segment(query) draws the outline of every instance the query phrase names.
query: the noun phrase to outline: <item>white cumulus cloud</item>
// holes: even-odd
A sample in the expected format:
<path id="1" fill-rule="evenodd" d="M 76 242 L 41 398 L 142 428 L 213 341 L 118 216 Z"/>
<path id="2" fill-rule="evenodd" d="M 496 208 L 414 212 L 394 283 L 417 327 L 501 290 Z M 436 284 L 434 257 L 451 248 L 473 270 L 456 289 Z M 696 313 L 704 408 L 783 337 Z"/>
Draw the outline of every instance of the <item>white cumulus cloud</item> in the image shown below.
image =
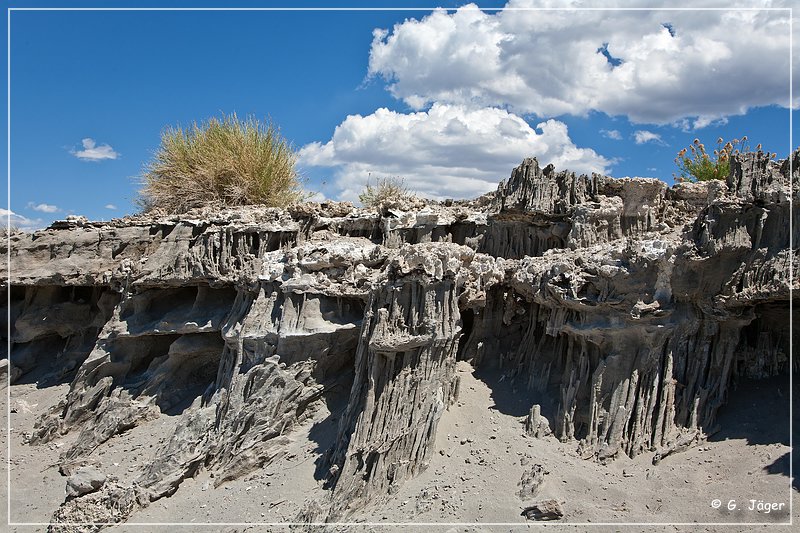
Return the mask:
<path id="1" fill-rule="evenodd" d="M 656 133 L 650 131 L 644 130 L 638 130 L 634 132 L 634 139 L 636 144 L 654 143 L 657 144 L 665 145 L 665 144 L 660 135 Z"/>
<path id="2" fill-rule="evenodd" d="M 33 202 L 29 202 L 27 205 L 30 209 L 41 212 L 46 213 L 54 213 L 60 211 L 60 209 L 58 206 L 42 203 L 37 204 Z"/>
<path id="3" fill-rule="evenodd" d="M 622 137 L 621 133 L 617 130 L 607 130 L 603 129 L 599 131 L 603 136 L 614 140 L 620 140 L 623 138 Z"/>
<path id="4" fill-rule="evenodd" d="M 305 146 L 299 152 L 301 167 L 329 167 L 334 169 L 334 176 L 341 200 L 356 200 L 367 181 L 388 176 L 400 176 L 410 190 L 432 198 L 471 198 L 495 189 L 500 180 L 508 177 L 512 168 L 520 163 L 524 157 L 536 156 L 542 165 L 553 163 L 557 168 L 580 172 L 606 172 L 612 162 L 590 149 L 577 147 L 570 138 L 566 124 L 555 120 L 543 121 L 533 128 L 519 116 L 500 108 L 474 108 L 436 103 L 427 111 L 401 113 L 382 108 L 367 116 L 349 115 L 336 129 L 331 139 L 325 143 L 314 142 Z"/>
<path id="5" fill-rule="evenodd" d="M 787 11 L 743 10 L 728 2 L 724 11 L 606 11 L 520 10 L 526 8 L 555 5 L 545 0 L 509 0 L 506 11 L 484 13 L 471 4 L 450 13 L 440 9 L 420 19 L 409 19 L 389 29 L 375 29 L 369 57 L 369 75 L 385 78 L 392 94 L 417 110 L 436 102 L 508 107 L 511 111 L 543 117 L 564 114 L 583 115 L 593 110 L 613 115 L 624 115 L 634 122 L 666 124 L 688 119 L 693 127 L 704 127 L 726 116 L 745 113 L 751 107 L 777 104 L 788 107 L 789 67 L 789 15 Z M 606 7 L 607 0 L 574 0 L 557 4 L 561 7 Z M 649 7 L 675 7 L 665 0 L 648 3 Z M 623 0 L 618 5 L 641 7 L 639 2 Z M 786 2 L 763 2 L 767 5 L 785 6 Z M 800 83 L 796 82 L 794 94 L 800 96 Z"/>
<path id="6" fill-rule="evenodd" d="M 106 204 L 104 207 L 107 209 L 112 210 L 116 210 L 117 208 L 117 206 L 113 204 Z"/>
<path id="7" fill-rule="evenodd" d="M 106 144 L 97 145 L 96 141 L 91 138 L 84 138 L 81 142 L 83 149 L 81 150 L 72 150 L 71 153 L 76 157 L 82 160 L 90 161 L 111 160 L 117 159 L 119 155 L 110 145 Z"/>

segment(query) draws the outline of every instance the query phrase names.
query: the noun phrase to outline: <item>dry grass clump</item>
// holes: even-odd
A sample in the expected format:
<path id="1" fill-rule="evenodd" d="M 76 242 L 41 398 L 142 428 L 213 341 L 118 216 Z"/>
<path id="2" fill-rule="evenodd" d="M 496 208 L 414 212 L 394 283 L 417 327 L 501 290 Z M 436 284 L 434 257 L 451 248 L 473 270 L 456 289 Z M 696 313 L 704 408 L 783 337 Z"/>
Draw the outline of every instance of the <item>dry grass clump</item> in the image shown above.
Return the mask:
<path id="1" fill-rule="evenodd" d="M 730 170 L 730 159 L 732 155 L 736 155 L 751 150 L 744 135 L 741 139 L 734 139 L 725 144 L 721 136 L 717 141 L 718 147 L 713 152 L 713 157 L 706 152 L 704 144 L 697 139 L 687 148 L 681 150 L 675 160 L 681 174 L 674 176 L 677 182 L 687 181 L 691 182 L 717 180 L 723 180 L 728 177 Z M 761 143 L 755 148 L 761 152 Z M 777 154 L 770 154 L 770 158 L 775 158 Z"/>
<path id="2" fill-rule="evenodd" d="M 162 133 L 160 146 L 153 159 L 145 168 L 143 175 L 143 185 L 138 202 L 144 210 L 162 209 L 168 212 L 180 213 L 192 208 L 215 203 L 231 206 L 262 204 L 269 206 L 284 206 L 303 199 L 303 194 L 295 167 L 297 156 L 290 144 L 280 134 L 278 129 L 271 121 L 263 123 L 252 117 L 241 121 L 235 113 L 221 118 L 212 118 L 201 124 L 193 123 L 190 128 L 169 127 Z"/>
<path id="3" fill-rule="evenodd" d="M 363 206 L 370 208 L 375 207 L 379 207 L 385 204 L 394 204 L 408 199 L 412 196 L 406 187 L 402 178 L 396 177 L 388 177 L 379 179 L 374 187 L 368 182 L 363 191 L 358 197 Z"/>
<path id="4" fill-rule="evenodd" d="M 23 231 L 15 224 L 7 225 L 4 223 L 0 228 L 0 239 L 5 239 L 10 236 L 19 233 Z"/>

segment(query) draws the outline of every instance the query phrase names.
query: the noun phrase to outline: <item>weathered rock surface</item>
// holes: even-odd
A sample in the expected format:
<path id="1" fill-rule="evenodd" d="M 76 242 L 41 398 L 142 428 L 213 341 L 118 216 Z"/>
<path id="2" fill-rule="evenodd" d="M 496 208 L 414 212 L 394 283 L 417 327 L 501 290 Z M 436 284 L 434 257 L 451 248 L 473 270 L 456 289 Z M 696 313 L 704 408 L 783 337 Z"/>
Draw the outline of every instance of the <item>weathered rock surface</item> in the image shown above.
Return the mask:
<path id="1" fill-rule="evenodd" d="M 536 496 L 539 492 L 541 487 L 544 482 L 544 477 L 547 473 L 542 466 L 538 464 L 534 464 L 531 468 L 524 473 L 519 484 L 521 488 L 518 493 L 521 499 L 526 500 Z"/>
<path id="2" fill-rule="evenodd" d="M 712 429 L 734 379 L 768 377 L 788 368 L 789 264 L 797 281 L 797 230 L 790 227 L 790 200 L 800 189 L 800 151 L 791 167 L 755 152 L 734 158 L 728 181 L 667 186 L 656 179 L 575 176 L 527 158 L 494 193 L 470 202 L 400 202 L 373 212 L 334 202 L 280 208 L 200 209 L 181 216 L 138 216 L 101 223 L 75 218 L 34 233 L 11 235 L 11 272 L 1 271 L 11 327 L 4 334 L 12 346 L 5 369 L 15 381 L 35 374 L 40 382 L 70 381 L 70 392 L 58 407 L 41 418 L 29 440 L 33 446 L 73 432 L 78 436 L 62 455 L 62 472 L 74 472 L 104 441 L 165 414 L 181 415 L 173 436 L 139 472 L 64 502 L 53 521 L 123 521 L 135 509 L 177 490 L 182 481 L 202 469 L 211 470 L 218 485 L 269 464 L 283 453 L 293 428 L 324 402 L 344 397 L 335 444 L 323 457 L 328 498 L 308 503 L 299 518 L 317 521 L 338 519 L 387 495 L 427 467 L 440 416 L 458 396 L 457 361 L 497 371 L 529 401 L 528 434 L 576 442 L 586 459 L 603 460 L 652 452 L 655 462 L 691 444 Z M 542 477 L 533 471 L 522 488 L 532 497 Z M 527 513 L 535 519 L 560 513 L 540 510 Z"/>
<path id="3" fill-rule="evenodd" d="M 544 521 L 557 520 L 563 517 L 564 514 L 560 504 L 557 500 L 549 499 L 532 505 L 525 508 L 521 514 L 529 520 Z"/>
<path id="4" fill-rule="evenodd" d="M 531 407 L 528 417 L 526 418 L 525 429 L 528 435 L 535 438 L 542 438 L 551 434 L 552 432 L 549 421 L 545 417 L 541 415 L 541 407 L 538 403 Z"/>
<path id="5" fill-rule="evenodd" d="M 72 498 L 93 492 L 100 489 L 107 479 L 105 475 L 94 467 L 90 466 L 86 466 L 80 468 L 72 475 L 67 479 L 66 490 L 66 494 L 67 498 Z"/>

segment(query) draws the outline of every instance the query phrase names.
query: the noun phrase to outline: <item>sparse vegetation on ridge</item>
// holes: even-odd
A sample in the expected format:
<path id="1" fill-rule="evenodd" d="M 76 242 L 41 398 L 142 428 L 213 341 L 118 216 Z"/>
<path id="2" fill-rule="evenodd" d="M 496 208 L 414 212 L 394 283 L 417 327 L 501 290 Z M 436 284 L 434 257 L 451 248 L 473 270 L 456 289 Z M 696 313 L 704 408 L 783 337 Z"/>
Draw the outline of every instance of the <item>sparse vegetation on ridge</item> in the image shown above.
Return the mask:
<path id="1" fill-rule="evenodd" d="M 360 202 L 366 207 L 378 207 L 385 203 L 398 202 L 409 198 L 412 196 L 405 186 L 403 178 L 396 177 L 391 177 L 379 178 L 374 186 L 368 182 L 359 197 Z"/>
<path id="2" fill-rule="evenodd" d="M 695 139 L 689 147 L 681 150 L 675 160 L 679 170 L 679 174 L 673 174 L 677 183 L 687 181 L 691 182 L 715 180 L 725 180 L 730 172 L 730 157 L 751 150 L 747 143 L 748 137 L 744 136 L 740 139 L 734 139 L 726 144 L 721 136 L 717 141 L 717 148 L 713 152 L 713 156 L 708 154 L 703 143 L 699 139 Z M 757 152 L 761 150 L 761 144 L 756 147 Z M 770 157 L 775 158 L 776 154 L 772 153 Z"/>
<path id="3" fill-rule="evenodd" d="M 1 230 L 0 238 L 5 238 L 9 236 L 9 235 L 13 235 L 22 231 L 18 226 L 14 224 L 8 225 L 3 224 Z"/>
<path id="4" fill-rule="evenodd" d="M 189 128 L 167 127 L 162 134 L 160 147 L 143 173 L 143 185 L 138 202 L 144 210 L 163 209 L 169 212 L 184 212 L 190 208 L 215 203 L 234 206 L 256 204 L 271 206 L 283 206 L 303 199 L 303 194 L 295 167 L 297 156 L 290 143 L 281 136 L 279 130 L 271 121 L 262 122 L 253 117 L 241 121 L 235 113 L 217 118 L 212 118 L 201 124 L 193 123 Z"/>

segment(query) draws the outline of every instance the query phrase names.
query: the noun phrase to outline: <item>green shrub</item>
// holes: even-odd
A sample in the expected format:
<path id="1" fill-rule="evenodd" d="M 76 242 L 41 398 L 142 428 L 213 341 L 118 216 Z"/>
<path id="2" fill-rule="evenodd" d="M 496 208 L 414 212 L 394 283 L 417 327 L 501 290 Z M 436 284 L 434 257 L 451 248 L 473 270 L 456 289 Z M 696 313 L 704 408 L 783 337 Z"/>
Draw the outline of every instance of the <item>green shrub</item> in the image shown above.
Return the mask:
<path id="1" fill-rule="evenodd" d="M 715 180 L 724 180 L 728 177 L 730 170 L 730 160 L 731 156 L 750 151 L 746 135 L 740 139 L 735 139 L 725 143 L 721 137 L 716 141 L 718 145 L 711 156 L 706 152 L 704 144 L 697 139 L 687 148 L 681 150 L 675 160 L 680 172 L 678 175 L 673 175 L 678 182 L 687 181 L 691 182 Z M 756 151 L 761 151 L 761 144 L 756 147 Z M 775 158 L 777 154 L 770 154 L 770 158 Z"/>
<path id="2" fill-rule="evenodd" d="M 384 178 L 379 178 L 375 186 L 370 185 L 368 182 L 359 197 L 360 202 L 366 207 L 378 207 L 387 203 L 395 203 L 407 199 L 411 196 L 404 184 L 404 179 L 397 177 L 388 177 Z"/>
<path id="3" fill-rule="evenodd" d="M 231 206 L 257 204 L 272 206 L 283 206 L 303 199 L 303 194 L 295 167 L 297 156 L 290 144 L 281 136 L 278 129 L 271 121 L 263 123 L 252 117 L 240 121 L 235 114 L 218 118 L 212 118 L 201 124 L 193 123 L 190 128 L 169 127 L 162 133 L 160 146 L 143 173 L 143 185 L 138 202 L 144 210 L 161 209 L 171 212 L 184 212 L 190 208 L 217 203 Z"/>

